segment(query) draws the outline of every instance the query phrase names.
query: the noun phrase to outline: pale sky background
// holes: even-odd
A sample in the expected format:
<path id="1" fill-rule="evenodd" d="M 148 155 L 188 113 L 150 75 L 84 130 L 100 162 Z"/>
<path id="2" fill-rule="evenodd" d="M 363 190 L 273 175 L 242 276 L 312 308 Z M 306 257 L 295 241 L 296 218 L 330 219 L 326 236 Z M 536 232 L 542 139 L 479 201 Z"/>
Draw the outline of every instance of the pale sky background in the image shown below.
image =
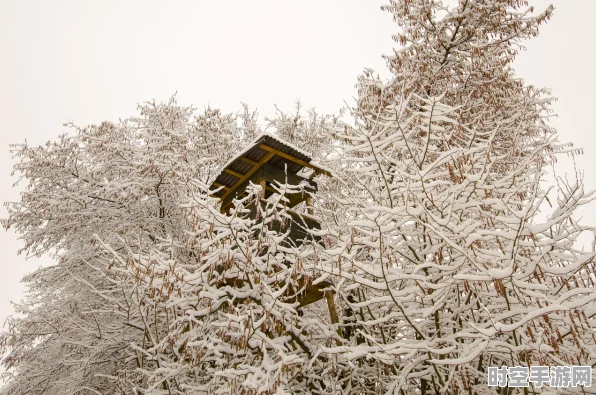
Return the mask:
<path id="1" fill-rule="evenodd" d="M 305 107 L 315 107 L 321 112 L 336 112 L 345 100 L 352 103 L 357 75 L 367 66 L 387 75 L 381 54 L 389 54 L 395 45 L 389 37 L 398 29 L 389 13 L 379 11 L 383 0 L 338 0 L 168 1 L 138 0 L 66 1 L 0 0 L 0 202 L 16 201 L 20 191 L 10 187 L 15 180 L 9 176 L 13 162 L 8 151 L 8 143 L 19 143 L 26 139 L 34 146 L 53 139 L 65 130 L 62 124 L 70 119 L 80 126 L 135 116 L 137 103 L 150 100 L 165 101 L 176 91 L 179 104 L 193 105 L 200 110 L 209 105 L 230 112 L 238 111 L 243 101 L 264 116 L 274 115 L 274 104 L 292 112 L 295 100 L 300 99 Z M 586 171 L 585 183 L 588 189 L 595 189 L 596 156 L 594 118 L 596 114 L 596 82 L 594 76 L 594 20 L 596 0 L 533 0 L 536 9 L 543 9 L 551 2 L 556 8 L 554 18 L 542 28 L 542 34 L 527 44 L 529 50 L 521 55 L 516 63 L 518 75 L 534 85 L 550 87 L 559 100 L 553 108 L 559 117 L 553 121 L 563 140 L 585 148 L 585 154 L 577 159 L 578 168 Z M 0 287 L 0 325 L 12 311 L 8 300 L 19 300 L 24 293 L 20 278 L 40 265 L 44 260 L 28 260 L 16 255 L 20 245 L 14 232 L 0 230 L 1 264 Z M 596 205 L 582 211 L 586 223 L 596 224 Z M 0 216 L 5 217 L 7 212 L 2 208 Z"/>

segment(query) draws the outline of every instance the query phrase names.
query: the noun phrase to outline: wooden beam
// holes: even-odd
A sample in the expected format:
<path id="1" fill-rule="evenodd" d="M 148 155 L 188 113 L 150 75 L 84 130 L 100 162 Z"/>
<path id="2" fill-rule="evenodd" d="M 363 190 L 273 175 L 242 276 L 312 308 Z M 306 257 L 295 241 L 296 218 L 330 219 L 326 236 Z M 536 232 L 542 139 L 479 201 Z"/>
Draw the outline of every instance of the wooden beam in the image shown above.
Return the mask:
<path id="1" fill-rule="evenodd" d="M 234 176 L 238 178 L 243 178 L 244 176 L 244 174 L 239 173 L 230 169 L 227 168 L 223 171 Z"/>
<path id="2" fill-rule="evenodd" d="M 243 161 L 252 165 L 253 166 L 257 166 L 259 163 L 248 158 L 244 157 L 240 157 L 239 159 Z"/>
<path id="3" fill-rule="evenodd" d="M 305 293 L 297 298 L 299 303 L 299 307 L 303 307 L 309 304 L 314 303 L 326 297 L 325 293 L 320 290 L 331 286 L 331 284 L 326 282 L 321 282 L 315 285 L 312 284 L 306 287 Z M 304 277 L 298 280 L 298 285 L 300 289 L 305 283 Z"/>
<path id="4" fill-rule="evenodd" d="M 263 198 L 265 198 L 265 196 L 267 185 L 266 186 L 267 180 L 265 179 L 261 179 L 259 183 L 261 187 L 260 197 Z"/>
<path id="5" fill-rule="evenodd" d="M 307 195 L 305 199 L 307 208 L 307 212 L 309 215 L 313 215 L 314 214 L 313 210 L 313 206 L 312 197 L 309 195 Z"/>
<path id="6" fill-rule="evenodd" d="M 328 177 L 332 177 L 331 173 L 320 168 L 312 164 L 299 159 L 292 156 L 276 149 L 268 146 L 264 144 L 260 144 L 259 147 L 260 148 L 269 152 L 269 153 L 273 153 L 279 156 L 289 160 L 293 162 L 312 169 L 317 173 L 327 175 Z"/>
<path id="7" fill-rule="evenodd" d="M 250 177 L 253 173 L 257 171 L 260 166 L 261 165 L 269 161 L 276 153 L 270 152 L 259 161 L 257 166 L 255 166 L 251 169 L 245 174 L 228 190 L 219 198 L 223 201 L 226 197 L 230 195 L 234 190 Z"/>
<path id="8" fill-rule="evenodd" d="M 326 298 L 332 324 L 339 324 L 339 320 L 335 305 L 334 296 L 332 290 L 327 290 L 329 291 L 325 291 L 325 296 Z M 342 331 L 341 327 L 337 327 L 337 332 L 342 338 Z"/>

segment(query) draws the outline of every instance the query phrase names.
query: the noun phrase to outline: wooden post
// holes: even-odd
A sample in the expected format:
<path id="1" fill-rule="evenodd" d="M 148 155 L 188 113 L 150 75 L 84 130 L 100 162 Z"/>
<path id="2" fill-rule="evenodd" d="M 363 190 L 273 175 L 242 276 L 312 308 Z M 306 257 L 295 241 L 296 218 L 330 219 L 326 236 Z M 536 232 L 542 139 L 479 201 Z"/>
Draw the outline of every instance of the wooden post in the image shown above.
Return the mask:
<path id="1" fill-rule="evenodd" d="M 334 324 L 339 324 L 339 320 L 335 306 L 333 292 L 329 290 L 325 292 L 325 294 L 327 302 L 330 315 L 331 321 Z M 337 332 L 341 337 L 342 335 L 342 331 L 340 327 L 337 328 Z"/>
<path id="2" fill-rule="evenodd" d="M 262 189 L 261 192 L 260 197 L 264 199 L 265 198 L 266 186 L 266 182 L 268 182 L 264 179 L 261 179 L 260 181 L 260 185 Z"/>
<path id="3" fill-rule="evenodd" d="M 313 209 L 312 197 L 309 195 L 307 195 L 305 200 L 307 208 L 307 212 L 309 215 L 313 215 L 314 212 Z"/>

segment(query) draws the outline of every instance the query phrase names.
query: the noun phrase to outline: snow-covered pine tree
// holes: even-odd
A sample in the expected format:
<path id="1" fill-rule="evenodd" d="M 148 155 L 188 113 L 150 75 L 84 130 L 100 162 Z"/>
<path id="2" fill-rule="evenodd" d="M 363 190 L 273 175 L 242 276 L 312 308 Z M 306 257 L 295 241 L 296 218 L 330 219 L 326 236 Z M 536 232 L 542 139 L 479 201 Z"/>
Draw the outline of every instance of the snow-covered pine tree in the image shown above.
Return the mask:
<path id="1" fill-rule="evenodd" d="M 550 187 L 545 184 L 545 172 L 565 146 L 558 143 L 556 132 L 546 123 L 552 99 L 547 91 L 528 85 L 514 75 L 511 63 L 522 46 L 522 41 L 538 34 L 538 26 L 551 17 L 552 7 L 536 15 L 524 0 L 460 0 L 449 7 L 441 0 L 393 0 L 385 7 L 402 29 L 394 38 L 402 46 L 386 59 L 394 77 L 385 84 L 367 70 L 359 80 L 360 96 L 353 113 L 356 125 L 346 125 L 341 135 L 346 147 L 341 160 L 346 188 L 339 196 L 341 225 L 329 232 L 334 247 L 325 249 L 322 270 L 339 277 L 340 293 L 353 316 L 349 322 L 351 335 L 341 346 L 326 350 L 341 360 L 343 393 L 439 394 L 443 393 L 496 394 L 500 389 L 487 387 L 487 366 L 572 365 L 594 365 L 596 346 L 594 246 L 586 253 L 576 241 L 580 234 L 594 229 L 577 223 L 573 217 L 576 208 L 593 200 L 593 194 L 584 192 L 581 181 Z M 547 386 L 522 391 L 582 393 L 583 388 L 551 389 Z"/>

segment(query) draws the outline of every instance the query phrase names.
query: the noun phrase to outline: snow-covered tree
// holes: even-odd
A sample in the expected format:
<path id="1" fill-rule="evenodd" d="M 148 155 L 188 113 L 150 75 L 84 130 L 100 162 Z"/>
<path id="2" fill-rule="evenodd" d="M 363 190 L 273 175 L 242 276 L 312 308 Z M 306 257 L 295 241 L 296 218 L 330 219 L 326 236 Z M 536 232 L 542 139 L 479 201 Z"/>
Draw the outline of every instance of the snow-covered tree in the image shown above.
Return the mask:
<path id="1" fill-rule="evenodd" d="M 10 394 L 133 393 L 162 394 L 259 392 L 307 392 L 325 387 L 326 356 L 321 356 L 313 343 L 328 341 L 327 320 L 313 320 L 320 308 L 313 306 L 299 311 L 296 295 L 305 284 L 315 280 L 311 242 L 298 246 L 284 242 L 289 235 L 269 230 L 270 224 L 290 220 L 278 194 L 270 199 L 256 218 L 247 215 L 244 207 L 262 199 L 258 186 L 229 213 L 223 214 L 209 187 L 225 162 L 259 134 L 255 114 L 245 109 L 239 116 L 226 115 L 209 108 L 201 115 L 172 101 L 162 104 L 149 103 L 140 107 L 141 116 L 118 123 L 78 128 L 43 147 L 14 146 L 14 156 L 20 160 L 15 169 L 28 184 L 20 202 L 8 203 L 9 216 L 3 224 L 22 234 L 26 254 L 48 255 L 57 262 L 24 278 L 30 289 L 25 300 L 15 306 L 18 316 L 8 319 L 8 330 L 0 337 L 8 382 L 2 393 Z M 284 118 L 271 120 L 281 125 Z"/>
<path id="2" fill-rule="evenodd" d="M 174 266 L 181 270 L 197 261 L 190 244 L 192 230 L 187 209 L 182 205 L 201 192 L 207 197 L 207 184 L 230 156 L 257 133 L 254 115 L 245 110 L 240 116 L 224 115 L 210 108 L 195 116 L 192 109 L 181 107 L 173 100 L 160 106 L 153 103 L 141 106 L 141 117 L 116 124 L 105 123 L 85 128 L 74 128 L 75 133 L 62 135 L 60 140 L 42 147 L 14 146 L 14 154 L 21 161 L 14 168 L 28 183 L 21 201 L 8 204 L 9 217 L 3 224 L 22 233 L 25 245 L 22 251 L 37 255 L 48 253 L 58 262 L 25 278 L 30 290 L 25 301 L 16 305 L 18 316 L 8 319 L 8 330 L 2 337 L 5 367 L 12 368 L 4 375 L 11 379 L 4 391 L 11 394 L 40 393 L 64 394 L 85 390 L 91 393 L 115 393 L 150 387 L 156 379 L 146 372 L 158 370 L 162 365 L 160 343 L 169 333 L 169 321 L 174 321 L 181 312 L 179 307 L 156 303 L 181 287 Z M 162 389 L 167 388 L 170 384 L 166 379 L 156 386 Z M 153 278 L 161 280 L 159 285 L 150 283 Z M 161 276 L 172 275 L 164 282 Z"/>
<path id="3" fill-rule="evenodd" d="M 14 146 L 15 170 L 27 183 L 20 202 L 8 203 L 8 217 L 2 224 L 21 233 L 26 254 L 49 256 L 54 262 L 24 278 L 30 290 L 0 339 L 7 383 L 1 392 L 9 395 L 40 394 L 273 394 L 277 393 L 328 394 L 492 394 L 501 391 L 487 386 L 488 366 L 589 365 L 596 363 L 596 301 L 594 245 L 587 251 L 578 242 L 580 234 L 596 230 L 575 220 L 574 211 L 595 197 L 583 189 L 580 174 L 573 183 L 560 179 L 554 187 L 547 184 L 547 173 L 560 153 L 574 152 L 547 123 L 552 99 L 547 91 L 530 86 L 515 76 L 511 65 L 524 40 L 538 34 L 538 26 L 550 18 L 552 7 L 537 15 L 521 0 L 459 0 L 448 6 L 440 0 L 394 0 L 386 7 L 402 30 L 394 37 L 401 46 L 387 60 L 393 78 L 383 83 L 368 69 L 359 79 L 359 97 L 349 122 L 314 112 L 278 113 L 266 122 L 279 136 L 332 169 L 335 177 L 317 177 L 318 191 L 311 197 L 315 207 L 294 206 L 319 221 L 322 229 L 311 229 L 309 241 L 295 244 L 282 229 L 291 216 L 281 195 L 296 186 L 276 184 L 279 192 L 265 199 L 261 185 L 250 185 L 246 196 L 234 200 L 229 211 L 222 212 L 210 186 L 226 163 L 260 134 L 256 115 L 245 106 L 239 115 L 226 115 L 209 107 L 202 113 L 171 102 L 143 104 L 139 118 L 77 129 L 42 147 Z M 323 301 L 302 307 L 297 296 L 310 283 L 323 281 L 330 284 L 336 308 L 331 315 Z M 524 390 L 539 393 L 555 392 L 549 386 Z M 581 394 L 582 387 L 557 390 Z"/>
<path id="4" fill-rule="evenodd" d="M 546 123 L 552 99 L 546 90 L 531 87 L 515 76 L 511 64 L 523 40 L 538 34 L 538 26 L 551 16 L 552 8 L 535 15 L 524 0 L 461 0 L 451 7 L 434 0 L 394 0 L 384 9 L 392 13 L 401 30 L 394 38 L 402 46 L 386 60 L 394 76 L 385 84 L 367 70 L 359 81 L 360 97 L 353 113 L 356 125 L 346 125 L 340 136 L 345 146 L 341 159 L 345 189 L 335 197 L 341 205 L 339 226 L 329 232 L 334 245 L 323 252 L 322 270 L 339 278 L 338 287 L 349 313 L 350 338 L 329 352 L 343 358 L 343 388 L 356 393 L 452 393 L 489 394 L 499 390 L 487 386 L 487 366 L 592 365 L 596 362 L 594 247 L 585 252 L 576 241 L 581 233 L 594 230 L 575 221 L 574 211 L 594 198 L 583 190 L 581 179 L 545 188 L 546 170 L 567 147 L 558 143 L 556 132 Z M 563 390 L 582 393 L 582 387 Z M 530 388 L 538 393 L 550 388 Z"/>

